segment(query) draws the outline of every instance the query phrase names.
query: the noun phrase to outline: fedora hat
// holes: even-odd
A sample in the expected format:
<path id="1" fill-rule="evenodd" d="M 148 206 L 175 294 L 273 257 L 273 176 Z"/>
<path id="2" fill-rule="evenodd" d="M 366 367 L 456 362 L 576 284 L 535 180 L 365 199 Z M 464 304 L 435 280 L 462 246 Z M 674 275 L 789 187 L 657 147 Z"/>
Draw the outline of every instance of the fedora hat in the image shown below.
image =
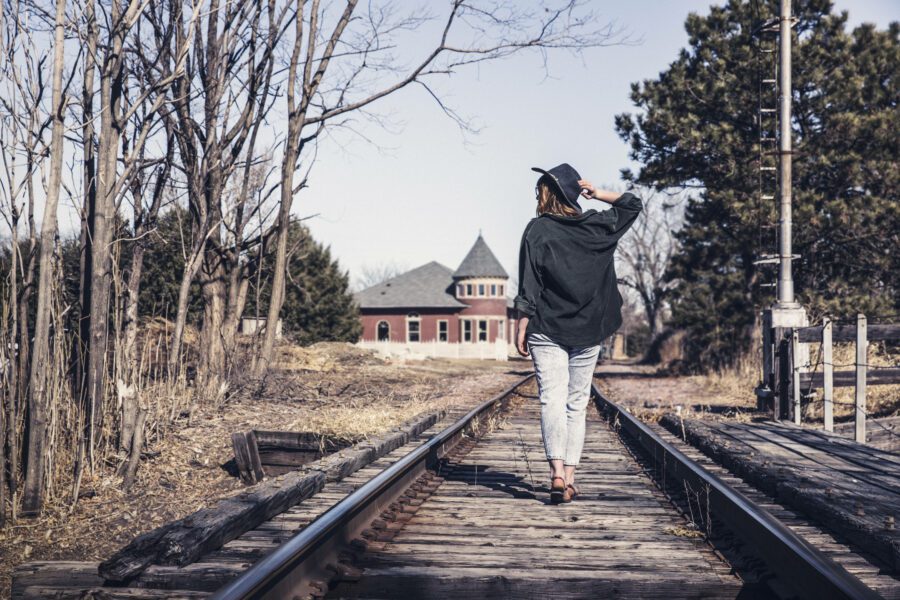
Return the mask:
<path id="1" fill-rule="evenodd" d="M 579 211 L 583 212 L 578 200 L 582 189 L 578 182 L 582 178 L 579 174 L 572 166 L 567 163 L 563 163 L 548 170 L 536 167 L 531 168 L 533 171 L 538 172 L 548 177 L 555 188 L 560 200 Z"/>

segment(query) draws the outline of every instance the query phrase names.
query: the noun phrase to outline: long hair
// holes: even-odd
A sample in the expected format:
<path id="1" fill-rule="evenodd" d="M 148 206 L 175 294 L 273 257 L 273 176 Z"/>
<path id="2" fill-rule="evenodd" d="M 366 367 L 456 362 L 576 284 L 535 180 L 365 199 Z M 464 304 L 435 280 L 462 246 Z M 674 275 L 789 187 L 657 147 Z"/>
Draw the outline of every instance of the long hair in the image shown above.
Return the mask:
<path id="1" fill-rule="evenodd" d="M 536 212 L 538 216 L 545 214 L 552 214 L 560 216 L 577 216 L 579 213 L 575 208 L 561 201 L 558 197 L 547 176 L 542 176 L 538 181 L 536 188 L 537 204 Z"/>

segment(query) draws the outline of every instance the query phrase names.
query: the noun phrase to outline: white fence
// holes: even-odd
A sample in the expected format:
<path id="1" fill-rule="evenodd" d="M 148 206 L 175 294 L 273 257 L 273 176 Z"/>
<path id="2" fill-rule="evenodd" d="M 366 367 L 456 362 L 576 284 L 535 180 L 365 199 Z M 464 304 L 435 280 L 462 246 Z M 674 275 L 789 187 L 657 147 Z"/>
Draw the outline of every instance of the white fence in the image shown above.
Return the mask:
<path id="1" fill-rule="evenodd" d="M 396 342 L 383 342 L 361 341 L 357 343 L 358 347 L 377 351 L 381 355 L 414 359 L 431 358 L 475 359 L 507 361 L 510 347 L 504 339 L 496 342 L 455 343 L 439 342 L 412 342 L 408 343 Z"/>

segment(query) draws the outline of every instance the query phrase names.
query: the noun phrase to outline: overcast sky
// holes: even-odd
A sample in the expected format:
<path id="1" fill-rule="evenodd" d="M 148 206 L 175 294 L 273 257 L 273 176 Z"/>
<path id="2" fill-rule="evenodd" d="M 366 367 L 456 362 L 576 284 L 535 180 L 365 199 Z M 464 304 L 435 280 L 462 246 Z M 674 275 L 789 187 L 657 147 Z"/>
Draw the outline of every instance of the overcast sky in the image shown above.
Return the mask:
<path id="1" fill-rule="evenodd" d="M 455 269 L 480 232 L 511 275 L 515 272 L 520 234 L 534 212 L 534 166 L 550 167 L 567 161 L 595 184 L 617 184 L 621 168 L 630 166 L 626 146 L 614 132 L 613 116 L 632 109 L 628 99 L 630 83 L 655 76 L 667 67 L 687 41 L 683 23 L 689 12 L 708 13 L 709 0 L 636 0 L 613 2 L 596 0 L 594 9 L 626 29 L 639 44 L 600 48 L 586 52 L 581 58 L 564 53 L 549 55 L 549 77 L 538 54 L 524 55 L 460 73 L 442 85 L 450 104 L 482 126 L 480 134 L 464 136 L 421 89 L 410 88 L 386 99 L 377 109 L 390 116 L 395 125 L 388 132 L 375 125 L 359 124 L 368 141 L 348 136 L 322 144 L 307 188 L 295 200 L 297 216 L 319 215 L 308 222 L 315 237 L 331 246 L 333 254 L 354 278 L 362 268 L 390 264 L 411 268 L 435 260 Z M 836 8 L 849 11 L 851 24 L 873 21 L 882 29 L 892 20 L 900 20 L 900 0 L 839 0 Z M 413 60 L 426 50 L 412 45 L 397 52 Z M 600 204 L 585 200 L 585 209 Z"/>

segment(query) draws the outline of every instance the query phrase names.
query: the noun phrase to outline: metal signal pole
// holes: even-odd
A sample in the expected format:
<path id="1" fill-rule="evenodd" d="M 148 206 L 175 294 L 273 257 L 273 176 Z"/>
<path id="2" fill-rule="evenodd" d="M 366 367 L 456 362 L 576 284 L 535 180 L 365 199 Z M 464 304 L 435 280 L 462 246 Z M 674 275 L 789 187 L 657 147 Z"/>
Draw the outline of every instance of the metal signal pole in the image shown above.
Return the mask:
<path id="1" fill-rule="evenodd" d="M 777 289 L 777 301 L 774 307 L 785 308 L 800 308 L 795 301 L 792 271 L 792 120 L 791 42 L 792 14 L 791 0 L 781 0 L 780 26 L 779 83 L 779 122 L 780 126 L 779 137 L 779 202 L 780 206 L 779 229 L 779 271 Z"/>
<path id="2" fill-rule="evenodd" d="M 763 380 L 757 390 L 758 408 L 772 407 L 775 420 L 789 417 L 788 397 L 792 378 L 800 375 L 793 373 L 792 364 L 797 364 L 790 354 L 790 346 L 784 338 L 789 328 L 808 326 L 808 317 L 804 308 L 795 300 L 792 270 L 792 261 L 795 257 L 792 253 L 792 130 L 791 31 L 793 23 L 791 0 L 781 0 L 779 20 L 779 67 L 778 82 L 779 104 L 779 222 L 777 259 L 779 267 L 776 302 L 763 313 Z M 808 346 L 803 345 L 797 350 L 803 354 L 808 352 Z M 803 357 L 799 357 L 801 364 L 807 362 Z"/>

